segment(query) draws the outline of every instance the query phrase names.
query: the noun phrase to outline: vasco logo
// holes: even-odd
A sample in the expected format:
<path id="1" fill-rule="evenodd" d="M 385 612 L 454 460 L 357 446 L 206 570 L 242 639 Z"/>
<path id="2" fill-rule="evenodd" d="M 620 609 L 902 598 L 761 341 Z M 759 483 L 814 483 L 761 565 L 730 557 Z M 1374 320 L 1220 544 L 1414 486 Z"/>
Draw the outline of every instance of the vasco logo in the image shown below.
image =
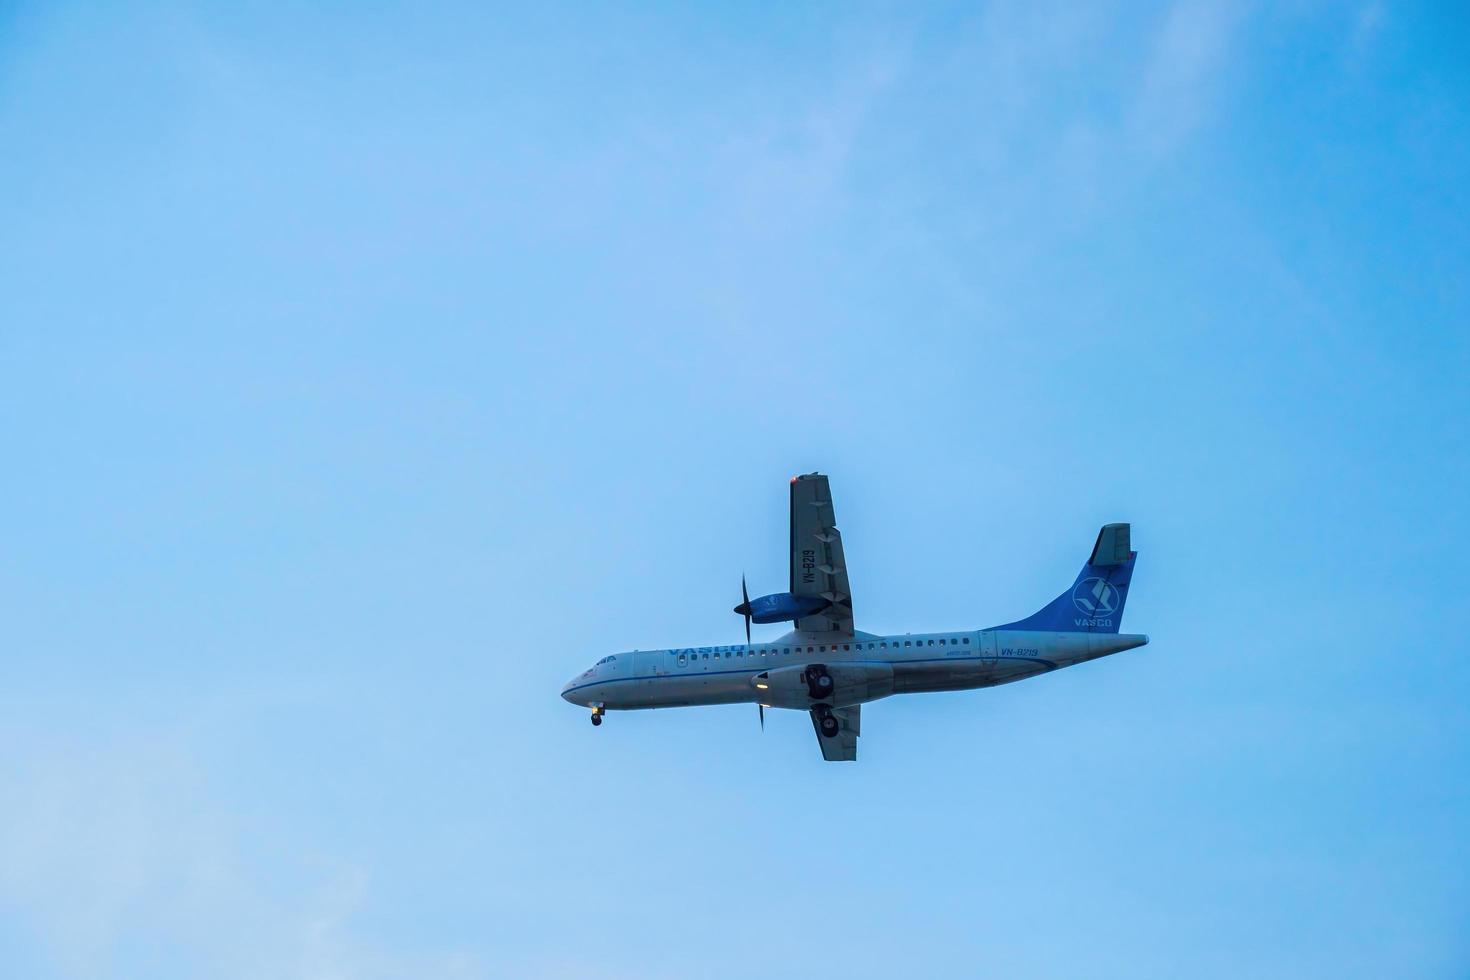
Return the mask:
<path id="1" fill-rule="evenodd" d="M 1090 618 L 1110 616 L 1117 609 L 1119 596 L 1118 590 L 1104 579 L 1094 577 L 1083 580 L 1075 587 L 1072 596 L 1072 600 L 1079 611 Z"/>

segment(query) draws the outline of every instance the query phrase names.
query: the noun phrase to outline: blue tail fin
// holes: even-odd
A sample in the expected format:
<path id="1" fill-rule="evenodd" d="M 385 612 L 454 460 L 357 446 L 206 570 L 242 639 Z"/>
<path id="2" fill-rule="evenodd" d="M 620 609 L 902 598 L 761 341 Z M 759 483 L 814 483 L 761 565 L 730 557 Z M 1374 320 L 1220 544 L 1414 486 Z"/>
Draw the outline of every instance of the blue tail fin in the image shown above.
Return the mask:
<path id="1" fill-rule="evenodd" d="M 996 629 L 1068 632 L 1118 633 L 1136 556 L 1130 548 L 1130 524 L 1107 524 L 1100 531 L 1091 556 L 1070 589 L 1028 618 L 1001 626 Z"/>

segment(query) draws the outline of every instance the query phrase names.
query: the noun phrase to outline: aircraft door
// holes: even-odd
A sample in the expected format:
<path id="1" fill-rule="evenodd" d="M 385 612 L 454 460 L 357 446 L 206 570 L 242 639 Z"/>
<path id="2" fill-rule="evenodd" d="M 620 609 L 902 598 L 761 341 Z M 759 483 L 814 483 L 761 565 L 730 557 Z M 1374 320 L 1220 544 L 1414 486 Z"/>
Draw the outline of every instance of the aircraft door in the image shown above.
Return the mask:
<path id="1" fill-rule="evenodd" d="M 667 672 L 658 652 L 640 652 L 634 654 L 633 672 L 631 676 L 642 679 L 633 683 L 636 688 L 649 689 L 654 687 L 657 679 Z"/>
<path id="2" fill-rule="evenodd" d="M 979 647 L 982 667 L 988 670 L 992 670 L 996 667 L 998 659 L 998 646 L 995 631 L 983 631 L 976 636 Z"/>

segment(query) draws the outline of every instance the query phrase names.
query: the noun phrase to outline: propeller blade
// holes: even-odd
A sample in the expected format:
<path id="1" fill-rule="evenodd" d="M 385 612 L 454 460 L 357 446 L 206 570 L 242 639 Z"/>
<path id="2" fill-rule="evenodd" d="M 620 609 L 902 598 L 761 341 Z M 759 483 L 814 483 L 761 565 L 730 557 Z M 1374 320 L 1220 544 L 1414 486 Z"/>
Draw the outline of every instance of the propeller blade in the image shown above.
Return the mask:
<path id="1" fill-rule="evenodd" d="M 760 720 L 760 725 L 762 732 L 764 729 L 764 705 L 758 703 L 759 712 Z"/>
<path id="2" fill-rule="evenodd" d="M 750 611 L 748 591 L 744 574 L 742 574 L 742 592 L 744 615 L 745 631 L 747 639 L 747 648 L 751 642 L 751 615 Z"/>

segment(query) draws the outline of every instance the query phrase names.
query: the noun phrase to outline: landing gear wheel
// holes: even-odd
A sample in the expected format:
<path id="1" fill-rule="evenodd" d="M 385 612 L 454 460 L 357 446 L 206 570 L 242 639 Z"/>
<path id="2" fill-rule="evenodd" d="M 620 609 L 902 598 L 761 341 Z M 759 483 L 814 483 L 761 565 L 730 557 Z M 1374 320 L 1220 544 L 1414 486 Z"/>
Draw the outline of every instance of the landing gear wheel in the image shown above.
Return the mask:
<path id="1" fill-rule="evenodd" d="M 595 726 L 601 726 L 603 719 L 603 709 L 599 707 L 593 707 L 591 715 L 591 723 Z"/>
<path id="2" fill-rule="evenodd" d="M 838 735 L 840 730 L 840 723 L 838 718 L 830 712 L 821 716 L 819 720 L 819 726 L 821 733 L 824 737 L 832 738 Z"/>
<path id="3" fill-rule="evenodd" d="M 834 681 L 824 665 L 815 664 L 806 668 L 804 675 L 812 699 L 821 700 L 830 696 L 834 687 Z"/>

